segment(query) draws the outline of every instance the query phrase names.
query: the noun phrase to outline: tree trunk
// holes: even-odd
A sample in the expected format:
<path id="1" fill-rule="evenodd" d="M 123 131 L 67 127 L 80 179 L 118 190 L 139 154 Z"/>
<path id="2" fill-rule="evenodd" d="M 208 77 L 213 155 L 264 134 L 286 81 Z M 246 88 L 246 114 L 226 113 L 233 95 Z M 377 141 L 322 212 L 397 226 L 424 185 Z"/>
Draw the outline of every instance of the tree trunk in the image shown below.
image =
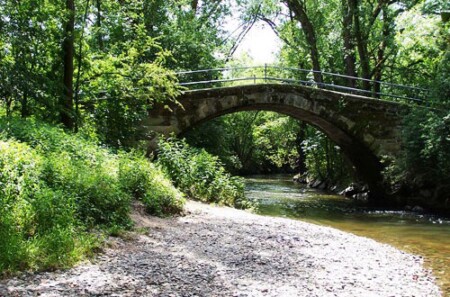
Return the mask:
<path id="1" fill-rule="evenodd" d="M 63 78 L 63 88 L 64 86 L 63 94 L 61 102 L 61 112 L 60 110 L 61 121 L 66 127 L 72 129 L 74 125 L 73 112 L 73 84 L 74 64 L 73 60 L 74 54 L 74 31 L 75 13 L 74 0 L 66 0 L 66 8 L 69 14 L 67 22 L 65 26 L 64 38 L 63 45 L 63 63 L 64 67 Z"/>
<path id="2" fill-rule="evenodd" d="M 103 36 L 101 30 L 102 19 L 101 12 L 101 0 L 97 0 L 96 2 L 97 14 L 96 20 L 97 34 L 97 40 L 99 48 L 102 51 L 104 49 Z"/>
<path id="3" fill-rule="evenodd" d="M 192 0 L 191 3 L 191 8 L 194 15 L 196 15 L 196 14 L 198 7 L 198 0 Z"/>
<path id="4" fill-rule="evenodd" d="M 154 9 L 154 3 L 150 1 L 144 1 L 144 22 L 147 33 L 148 36 L 153 37 L 154 37 L 154 26 L 153 28 L 154 17 L 157 12 L 158 11 Z"/>
<path id="5" fill-rule="evenodd" d="M 370 79 L 370 58 L 368 52 L 367 45 L 367 41 L 364 32 L 362 31 L 360 19 L 359 5 L 358 0 L 349 0 L 349 4 L 354 13 L 353 20 L 354 18 L 354 32 L 356 39 L 360 65 L 361 65 L 361 74 L 362 78 L 366 79 Z M 364 80 L 362 84 L 364 90 L 371 91 L 371 85 L 369 81 Z"/>
<path id="6" fill-rule="evenodd" d="M 301 26 L 306 38 L 310 51 L 312 64 L 314 73 L 313 72 L 315 82 L 321 84 L 323 81 L 320 64 L 320 55 L 317 46 L 317 41 L 314 28 L 306 12 L 303 4 L 298 0 L 287 0 L 287 4 L 289 9 L 294 13 L 294 17 L 297 21 L 301 23 Z"/>
<path id="7" fill-rule="evenodd" d="M 344 57 L 345 74 L 348 76 L 357 77 L 356 68 L 356 60 L 354 48 L 355 48 L 352 31 L 353 27 L 353 21 L 354 11 L 349 4 L 347 0 L 342 0 L 343 20 L 343 32 L 342 32 L 344 44 Z M 351 78 L 347 78 L 347 86 L 351 88 L 356 88 L 356 80 Z"/>
<path id="8" fill-rule="evenodd" d="M 297 168 L 296 169 L 300 174 L 304 174 L 307 170 L 306 165 L 306 155 L 303 149 L 302 143 L 306 138 L 306 133 L 307 125 L 305 122 L 301 121 L 299 124 L 299 131 L 297 132 L 296 139 L 296 148 L 298 156 L 296 163 Z"/>
<path id="9" fill-rule="evenodd" d="M 23 96 L 22 95 L 21 106 L 21 117 L 24 118 L 28 117 L 30 116 L 30 112 L 28 106 L 28 93 L 25 89 Z"/>
<path id="10" fill-rule="evenodd" d="M 388 15 L 388 11 L 384 6 L 383 13 L 383 27 L 382 40 L 377 52 L 377 62 L 374 71 L 374 81 L 382 81 L 382 72 L 383 66 L 385 59 L 385 54 L 387 46 L 388 39 L 390 34 L 390 19 Z M 374 97 L 380 98 L 381 87 L 381 83 L 375 83 L 374 88 Z"/>

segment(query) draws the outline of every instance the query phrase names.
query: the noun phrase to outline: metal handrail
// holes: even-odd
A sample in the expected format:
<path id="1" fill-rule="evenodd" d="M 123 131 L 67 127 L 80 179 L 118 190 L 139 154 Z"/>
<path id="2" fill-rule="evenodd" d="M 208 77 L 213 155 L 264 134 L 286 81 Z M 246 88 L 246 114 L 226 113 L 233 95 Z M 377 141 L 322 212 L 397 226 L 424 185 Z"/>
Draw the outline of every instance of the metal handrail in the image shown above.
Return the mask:
<path id="1" fill-rule="evenodd" d="M 285 69 L 297 71 L 301 71 L 311 73 L 319 73 L 336 77 L 353 79 L 356 80 L 365 81 L 369 82 L 398 87 L 402 87 L 410 89 L 415 89 L 419 90 L 428 91 L 427 89 L 416 87 L 403 85 L 392 83 L 381 81 L 372 80 L 364 78 L 351 76 L 347 75 L 339 74 L 323 71 L 309 70 L 291 67 L 269 66 L 269 68 L 280 69 Z"/>
<path id="2" fill-rule="evenodd" d="M 245 70 L 250 69 L 261 68 L 265 66 L 240 66 L 238 67 L 234 67 L 218 68 L 206 69 L 187 71 L 182 71 L 174 73 L 177 75 L 188 74 L 202 73 L 209 72 L 221 71 L 238 70 Z"/>
<path id="3" fill-rule="evenodd" d="M 306 85 L 311 86 L 317 86 L 326 89 L 330 89 L 338 90 L 342 92 L 346 92 L 362 94 L 370 94 L 370 97 L 378 96 L 378 99 L 383 99 L 380 97 L 387 97 L 411 101 L 418 103 L 423 102 L 425 98 L 419 98 L 418 93 L 427 93 L 429 90 L 423 88 L 367 79 L 366 78 L 356 77 L 328 72 L 319 71 L 290 67 L 285 67 L 266 64 L 262 66 L 252 66 L 230 67 L 177 72 L 175 75 L 179 77 L 180 85 L 188 87 L 203 86 L 209 84 L 213 85 L 219 83 L 242 81 L 252 81 L 256 84 L 257 81 L 269 82 L 281 82 Z M 272 73 L 268 74 L 269 70 L 285 70 L 302 72 L 308 74 L 320 73 L 324 76 L 328 76 L 367 82 L 373 84 L 377 84 L 385 88 L 400 90 L 400 93 L 375 92 L 371 90 L 361 89 L 333 83 L 321 82 L 317 82 L 312 79 L 308 81 L 297 79 L 293 77 L 283 77 Z M 183 77 L 206 73 L 218 73 L 217 78 L 206 80 L 197 80 L 193 78 L 189 80 L 183 80 Z M 259 69 L 264 71 L 263 76 L 249 76 L 245 73 L 240 76 L 235 77 L 232 72 L 236 70 L 257 70 Z M 231 72 L 231 77 L 225 78 L 220 78 L 220 76 L 227 76 L 227 72 Z M 407 91 L 416 93 L 412 96 L 408 95 Z"/>

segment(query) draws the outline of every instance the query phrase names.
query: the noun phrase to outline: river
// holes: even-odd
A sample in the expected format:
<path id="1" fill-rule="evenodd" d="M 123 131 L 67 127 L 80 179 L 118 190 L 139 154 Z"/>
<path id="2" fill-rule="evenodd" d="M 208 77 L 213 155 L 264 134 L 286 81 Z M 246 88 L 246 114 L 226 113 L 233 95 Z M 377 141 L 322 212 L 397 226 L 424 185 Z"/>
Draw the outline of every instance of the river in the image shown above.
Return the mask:
<path id="1" fill-rule="evenodd" d="M 256 212 L 265 215 L 291 218 L 332 227 L 358 235 L 368 237 L 380 242 L 389 244 L 401 250 L 423 256 L 427 266 L 431 268 L 445 296 L 450 296 L 450 219 L 442 217 L 405 211 L 388 211 L 370 208 L 365 205 L 340 196 L 308 188 L 303 185 L 293 183 L 290 175 L 275 175 L 273 176 L 255 176 L 246 178 L 246 194 L 248 198 L 256 203 Z"/>

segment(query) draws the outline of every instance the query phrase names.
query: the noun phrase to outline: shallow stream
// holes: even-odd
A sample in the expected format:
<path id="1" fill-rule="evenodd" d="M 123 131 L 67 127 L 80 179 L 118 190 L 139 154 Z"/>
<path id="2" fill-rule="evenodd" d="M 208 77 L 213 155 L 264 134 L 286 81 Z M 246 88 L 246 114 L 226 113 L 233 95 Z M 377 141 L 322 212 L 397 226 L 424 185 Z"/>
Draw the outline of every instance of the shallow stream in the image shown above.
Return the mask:
<path id="1" fill-rule="evenodd" d="M 337 195 L 331 194 L 308 188 L 306 186 L 294 183 L 289 175 L 278 175 L 274 176 L 255 176 L 246 178 L 246 196 L 256 202 L 258 214 L 291 218 L 332 227 L 358 235 L 368 237 L 383 243 L 393 245 L 401 250 L 423 256 L 427 266 L 432 268 L 435 276 L 444 293 L 444 296 L 450 296 L 450 218 L 441 217 L 406 211 L 390 211 L 375 209 Z"/>

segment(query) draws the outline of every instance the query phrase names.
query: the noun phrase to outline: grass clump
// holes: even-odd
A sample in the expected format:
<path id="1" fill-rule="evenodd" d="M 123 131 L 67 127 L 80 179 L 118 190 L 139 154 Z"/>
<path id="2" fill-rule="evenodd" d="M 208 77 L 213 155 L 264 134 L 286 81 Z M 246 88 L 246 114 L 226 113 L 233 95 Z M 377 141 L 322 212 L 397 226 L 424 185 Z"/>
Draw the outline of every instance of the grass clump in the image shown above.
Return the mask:
<path id="1" fill-rule="evenodd" d="M 168 176 L 170 176 L 175 185 L 190 197 L 205 202 L 231 206 L 239 208 L 246 208 L 251 205 L 246 199 L 244 193 L 244 184 L 241 178 L 232 176 L 226 172 L 222 164 L 217 157 L 208 153 L 203 149 L 199 149 L 189 146 L 184 140 L 168 139 L 160 141 L 157 164 L 161 166 Z"/>
<path id="2" fill-rule="evenodd" d="M 0 274 L 27 269 L 52 269 L 71 266 L 86 256 L 100 243 L 99 236 L 107 230 L 116 230 L 125 229 L 131 226 L 129 215 L 131 200 L 135 198 L 142 200 L 152 214 L 162 215 L 179 212 L 183 205 L 182 195 L 161 172 L 142 155 L 135 153 L 114 153 L 90 140 L 65 132 L 61 129 L 32 120 L 2 118 L 0 124 Z"/>

